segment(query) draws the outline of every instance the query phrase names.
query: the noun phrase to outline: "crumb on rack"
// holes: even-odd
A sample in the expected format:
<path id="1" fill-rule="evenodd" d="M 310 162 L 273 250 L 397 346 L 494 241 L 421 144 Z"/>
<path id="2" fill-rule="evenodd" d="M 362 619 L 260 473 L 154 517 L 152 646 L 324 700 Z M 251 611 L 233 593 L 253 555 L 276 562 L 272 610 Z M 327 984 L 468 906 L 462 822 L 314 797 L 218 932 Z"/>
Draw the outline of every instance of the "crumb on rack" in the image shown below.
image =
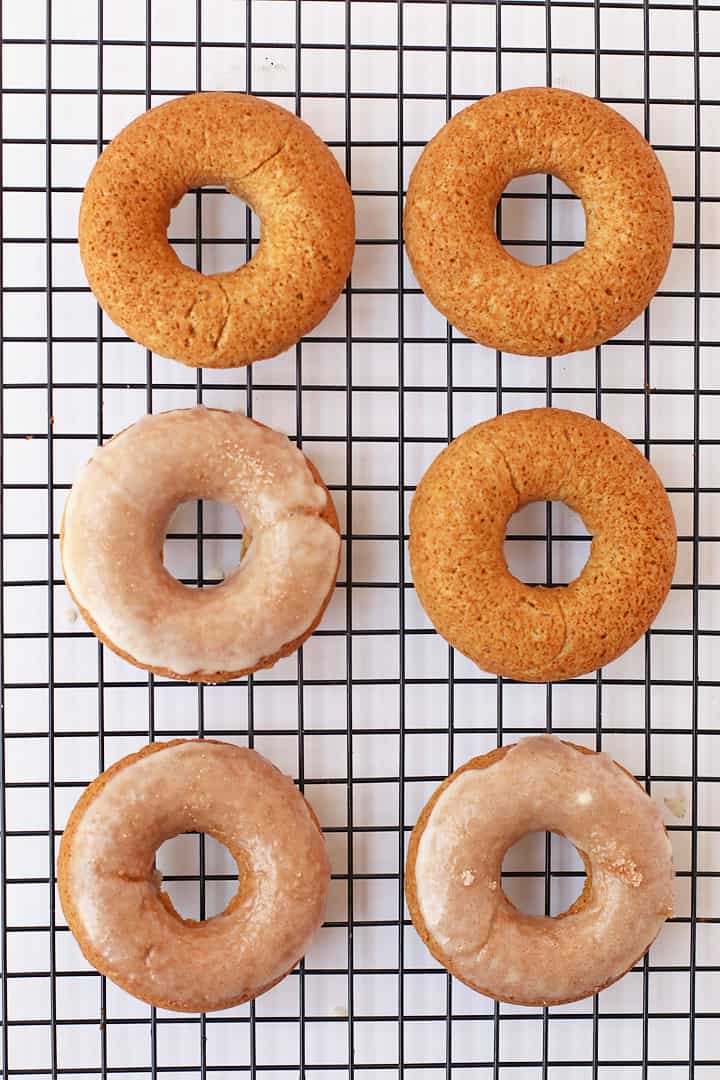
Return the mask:
<path id="1" fill-rule="evenodd" d="M 665 796 L 663 801 L 668 810 L 677 818 L 684 818 L 687 812 L 687 800 L 683 793 L 671 796 Z"/>

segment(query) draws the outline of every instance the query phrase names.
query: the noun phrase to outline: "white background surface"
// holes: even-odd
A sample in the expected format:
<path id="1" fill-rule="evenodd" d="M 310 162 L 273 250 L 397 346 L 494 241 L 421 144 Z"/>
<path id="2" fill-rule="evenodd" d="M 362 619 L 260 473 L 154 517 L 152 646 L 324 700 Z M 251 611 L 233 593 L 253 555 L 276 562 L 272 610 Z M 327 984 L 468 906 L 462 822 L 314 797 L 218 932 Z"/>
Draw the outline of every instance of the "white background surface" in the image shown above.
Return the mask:
<path id="1" fill-rule="evenodd" d="M 351 1063 L 367 1077 L 466 1077 L 719 1077 L 720 956 L 718 682 L 720 604 L 719 396 L 720 60 L 720 11 L 716 5 L 483 3 L 303 3 L 225 0 L 122 0 L 4 0 L 3 60 L 4 516 L 5 933 L 2 944 L 8 1018 L 3 1047 L 12 1074 L 62 1073 L 195 1076 L 203 1067 L 231 1075 L 346 1077 Z M 349 538 L 336 594 L 319 631 L 298 655 L 249 681 L 204 689 L 149 679 L 99 646 L 72 609 L 56 555 L 60 513 L 71 481 L 96 444 L 145 413 L 199 401 L 241 409 L 299 439 L 332 489 Z M 196 89 L 252 90 L 300 112 L 331 145 L 355 192 L 359 239 L 350 290 L 297 350 L 247 369 L 200 373 L 146 353 L 100 315 L 82 273 L 75 240 L 81 190 L 102 144 L 147 106 Z M 254 746 L 301 781 L 326 830 L 335 870 L 327 921 L 301 969 L 256 1003 L 202 1020 L 151 1011 L 93 974 L 67 931 L 53 888 L 52 844 L 83 787 L 99 770 L 148 741 L 199 732 Z M 670 491 L 681 540 L 674 588 L 650 635 L 600 674 L 553 687 L 513 685 L 485 676 L 433 634 L 411 588 L 401 525 L 415 482 L 448 439 L 497 412 L 550 403 L 597 415 L 643 446 Z M 485 92 L 547 81 L 608 99 L 657 145 L 676 200 L 676 248 L 658 298 L 617 340 L 595 350 L 550 361 L 497 355 L 452 333 L 419 291 L 399 243 L 400 191 L 424 143 L 457 110 Z M 421 945 L 401 905 L 404 838 L 429 794 L 451 768 L 503 741 L 545 728 L 612 754 L 644 780 L 670 826 L 678 877 L 676 913 L 643 963 L 599 998 L 547 1011 L 496 1005 L 447 978 Z M 582 240 L 583 216 L 578 202 L 554 199 L 548 248 L 544 178 L 524 178 L 502 204 L 502 236 L 528 262 L 560 258 Z M 172 217 L 180 257 L 193 263 L 198 212 L 205 271 L 235 266 L 247 256 L 245 211 L 230 195 L 188 195 Z M 544 537 L 507 544 L 512 568 L 528 581 L 546 581 L 545 509 L 532 506 L 512 521 L 512 531 Z M 198 838 L 182 838 L 164 847 L 160 863 L 183 910 L 199 912 Z M 206 505 L 203 531 L 221 535 L 203 544 L 204 578 L 216 581 L 238 556 L 238 524 L 231 514 Z M 553 582 L 574 577 L 587 552 L 578 520 L 556 507 L 552 547 Z M 191 581 L 198 573 L 197 509 L 180 510 L 165 551 L 172 571 Z M 543 870 L 544 841 L 527 841 L 506 869 Z M 579 878 L 552 877 L 552 911 L 562 909 L 579 889 Z M 543 905 L 544 881 L 510 879 L 507 890 Z M 217 844 L 206 843 L 207 874 L 233 873 Z M 222 908 L 233 884 L 206 882 L 208 911 Z M 552 870 L 578 869 L 573 852 L 553 840 Z"/>

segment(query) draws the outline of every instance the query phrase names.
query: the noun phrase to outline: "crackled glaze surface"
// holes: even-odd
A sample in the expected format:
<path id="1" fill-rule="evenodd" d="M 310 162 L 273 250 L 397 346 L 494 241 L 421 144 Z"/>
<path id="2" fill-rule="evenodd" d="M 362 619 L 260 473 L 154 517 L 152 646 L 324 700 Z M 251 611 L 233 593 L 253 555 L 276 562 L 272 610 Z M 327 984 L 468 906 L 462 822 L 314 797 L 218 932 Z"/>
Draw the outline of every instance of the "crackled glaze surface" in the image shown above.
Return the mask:
<path id="1" fill-rule="evenodd" d="M 620 977 L 647 949 L 672 911 L 673 875 L 671 848 L 658 809 L 637 783 L 605 754 L 586 754 L 550 735 L 523 739 L 484 767 L 482 758 L 452 776 L 418 826 L 408 865 L 408 897 L 414 921 L 432 951 L 455 975 L 478 990 L 502 1000 L 528 1004 L 559 1003 L 585 997 Z M 567 914 L 553 918 L 523 914 L 509 902 L 501 887 L 501 866 L 506 851 L 526 833 L 549 830 L 563 835 L 585 856 L 590 887 Z"/>
<path id="2" fill-rule="evenodd" d="M 145 417 L 96 452 L 74 484 L 66 505 L 62 530 L 62 560 L 68 587 L 93 628 L 117 650 L 142 666 L 180 676 L 207 677 L 251 669 L 309 631 L 321 613 L 336 577 L 340 545 L 339 534 L 324 516 L 330 500 L 325 487 L 316 481 L 304 457 L 282 434 L 253 422 L 243 414 L 199 407 Z M 163 567 L 163 542 L 171 514 L 180 503 L 201 497 L 233 504 L 243 521 L 247 546 L 238 568 L 219 586 L 199 590 L 182 585 Z"/>
<path id="3" fill-rule="evenodd" d="M 94 781 L 72 813 L 64 835 L 59 858 L 59 884 L 62 904 L 70 926 L 89 962 L 133 994 L 158 1006 L 188 1011 L 217 1010 L 258 994 L 287 973 L 303 954 L 323 918 L 330 869 L 323 837 L 305 801 L 291 781 L 255 751 L 220 742 L 194 740 L 154 745 L 126 759 Z M 185 922 L 163 900 L 154 863 L 155 851 L 167 839 L 190 830 L 209 834 L 229 848 L 239 865 L 239 892 L 226 910 L 202 923 Z"/>

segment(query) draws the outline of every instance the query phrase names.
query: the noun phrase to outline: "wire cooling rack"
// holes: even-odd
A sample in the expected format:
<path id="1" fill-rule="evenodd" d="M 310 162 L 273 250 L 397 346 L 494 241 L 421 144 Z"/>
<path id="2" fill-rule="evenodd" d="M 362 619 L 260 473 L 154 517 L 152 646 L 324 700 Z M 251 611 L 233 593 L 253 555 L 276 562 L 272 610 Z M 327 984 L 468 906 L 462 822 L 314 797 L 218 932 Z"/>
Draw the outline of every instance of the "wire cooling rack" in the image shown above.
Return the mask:
<path id="1" fill-rule="evenodd" d="M 717 746 L 720 549 L 720 303 L 720 10 L 717 4 L 615 0 L 390 3 L 203 0 L 3 0 L 3 608 L 2 913 L 3 1068 L 7 1076 L 142 1076 L 391 1077 L 707 1078 L 720 1076 L 720 753 Z M 201 402 L 245 410 L 296 438 L 327 480 L 343 518 L 346 555 L 334 599 L 321 627 L 302 650 L 267 672 L 228 686 L 203 688 L 146 677 L 99 646 L 68 601 L 57 556 L 60 511 L 75 473 L 97 444 L 144 413 Z M 289 354 L 242 370 L 196 372 L 144 352 L 102 316 L 87 288 L 76 250 L 76 223 L 81 191 L 96 156 L 119 128 L 150 105 L 196 89 L 250 90 L 302 114 L 329 143 L 352 183 L 358 215 L 358 252 L 346 291 L 326 320 Z M 254 1004 L 205 1017 L 164 1013 L 140 1004 L 90 970 L 69 934 L 54 889 L 54 857 L 67 814 L 88 781 L 113 761 L 148 742 L 180 735 L 211 735 L 254 746 L 298 779 L 325 827 L 334 869 L 327 921 L 298 971 Z M 658 469 L 671 494 L 680 536 L 678 571 L 669 599 L 650 633 L 620 660 L 588 678 L 547 686 L 523 686 L 479 672 L 435 635 L 416 601 L 405 556 L 406 509 L 417 479 L 449 438 L 497 412 L 547 403 L 599 416 L 634 440 Z M 671 267 L 648 312 L 602 348 L 552 361 L 496 355 L 454 333 L 419 291 L 400 244 L 403 188 L 424 143 L 456 110 L 485 93 L 546 82 L 602 97 L 636 124 L 655 144 L 673 187 L 677 224 Z M 669 825 L 678 873 L 677 912 L 649 953 L 622 981 L 596 998 L 552 1010 L 499 1006 L 449 978 L 422 947 L 403 908 L 402 871 L 407 833 L 436 783 L 470 755 L 545 729 L 612 754 L 643 779 Z M 498 223 L 506 246 L 527 262 L 557 260 L 583 241 L 583 212 L 569 191 L 547 177 L 515 181 L 502 200 Z M 191 192 L 174 212 L 170 235 L 183 259 L 211 273 L 251 257 L 259 229 L 247 210 L 224 192 Z M 571 579 L 588 553 L 583 525 L 559 506 L 534 506 L 513 519 L 507 550 L 511 565 L 525 580 L 557 583 Z M 166 545 L 166 564 L 190 584 L 217 582 L 237 559 L 241 526 L 226 510 L 207 503 L 180 508 Z M 582 867 L 566 843 L 540 836 L 524 841 L 506 860 L 505 888 L 533 910 L 561 911 L 581 888 Z M 183 912 L 201 917 L 221 909 L 233 889 L 231 864 L 213 841 L 181 836 L 159 853 L 169 889 Z"/>

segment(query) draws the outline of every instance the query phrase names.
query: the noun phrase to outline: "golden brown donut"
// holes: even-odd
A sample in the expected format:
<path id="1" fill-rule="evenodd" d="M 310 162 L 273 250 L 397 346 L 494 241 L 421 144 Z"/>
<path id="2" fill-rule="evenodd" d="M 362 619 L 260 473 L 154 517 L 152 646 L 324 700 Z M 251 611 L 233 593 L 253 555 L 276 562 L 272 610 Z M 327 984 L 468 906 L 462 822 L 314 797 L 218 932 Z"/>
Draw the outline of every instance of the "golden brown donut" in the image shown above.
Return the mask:
<path id="1" fill-rule="evenodd" d="M 271 666 L 297 649 L 317 626 L 333 593 L 340 555 L 339 525 L 332 498 L 314 466 L 282 434 L 239 413 L 199 407 L 146 416 L 99 448 L 75 481 L 64 509 L 60 534 L 62 564 L 68 590 L 88 625 L 100 640 L 129 662 L 165 677 L 217 684 Z M 162 564 L 163 543 L 170 517 L 179 504 L 200 497 L 233 504 L 244 524 L 241 565 L 218 586 L 197 589 L 183 585 Z"/>
<path id="2" fill-rule="evenodd" d="M 323 318 L 337 298 L 348 275 L 354 250 L 354 209 L 350 189 L 333 155 L 307 124 L 283 108 L 249 95 L 212 91 L 169 101 L 142 114 L 115 137 L 94 167 L 83 196 L 79 227 L 80 253 L 91 288 L 105 311 L 128 335 L 155 352 L 193 366 L 233 367 L 276 355 L 297 342 Z M 235 270 L 206 276 L 182 263 L 166 240 L 171 211 L 189 189 L 209 184 L 222 185 L 251 206 L 261 219 L 261 242 L 251 261 Z"/>
<path id="3" fill-rule="evenodd" d="M 523 88 L 496 94 L 466 108 L 449 121 L 427 145 L 413 171 L 408 188 L 404 221 L 405 244 L 417 279 L 432 303 L 463 333 L 486 346 L 517 354 L 548 356 L 586 349 L 613 337 L 644 309 L 659 285 L 669 261 L 673 232 L 673 206 L 666 178 L 653 149 L 630 123 L 603 103 L 570 91 L 546 88 Z M 556 263 L 537 267 L 517 261 L 502 247 L 495 230 L 495 208 L 503 191 L 513 177 L 545 172 L 560 178 L 582 200 L 586 218 L 585 248 Z"/>
<path id="4" fill-rule="evenodd" d="M 525 1005 L 556 1005 L 583 998 L 602 990 L 627 972 L 647 951 L 673 909 L 672 849 L 658 809 L 631 774 L 604 754 L 542 734 L 469 760 L 440 785 L 421 813 L 411 836 L 406 864 L 405 893 L 413 923 L 432 955 L 456 977 L 481 993 L 503 1001 Z M 583 891 L 567 911 L 554 918 L 524 914 L 513 906 L 501 887 L 501 867 L 506 852 L 525 834 L 548 831 L 567 837 L 583 858 L 587 875 Z"/>
<path id="5" fill-rule="evenodd" d="M 228 1008 L 260 995 L 286 975 L 300 959 L 322 921 L 329 880 L 329 863 L 324 840 L 314 812 L 290 780 L 256 751 L 213 740 L 180 740 L 151 744 L 115 764 L 89 785 L 70 815 L 57 856 L 60 900 L 69 926 L 89 963 L 130 993 L 154 1006 L 181 1011 L 209 1011 Z M 167 839 L 185 832 L 205 832 L 227 847 L 238 865 L 238 891 L 223 912 L 203 921 L 182 918 L 176 911 L 155 868 L 155 852 Z"/>
<path id="6" fill-rule="evenodd" d="M 555 408 L 541 408 L 505 414 L 475 426 L 456 439 L 436 458 L 420 481 L 411 506 L 409 550 L 414 582 L 420 601 L 438 632 L 485 671 L 528 682 L 570 679 L 607 664 L 629 648 L 647 630 L 664 601 L 673 577 L 676 553 L 675 525 L 668 497 L 656 472 L 638 450 L 618 432 L 583 414 Z M 525 504 L 540 500 L 561 500 L 580 515 L 592 539 L 589 558 L 580 575 L 570 585 L 549 588 L 529 586 L 510 575 L 502 547 L 509 518 Z"/>

